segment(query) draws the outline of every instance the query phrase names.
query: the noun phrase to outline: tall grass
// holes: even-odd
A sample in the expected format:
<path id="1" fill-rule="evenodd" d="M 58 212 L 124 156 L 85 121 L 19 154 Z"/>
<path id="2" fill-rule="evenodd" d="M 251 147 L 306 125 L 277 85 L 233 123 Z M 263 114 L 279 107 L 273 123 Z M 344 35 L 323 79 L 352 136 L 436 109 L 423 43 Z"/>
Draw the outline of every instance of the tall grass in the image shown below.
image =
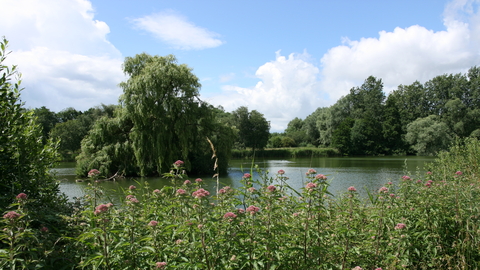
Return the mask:
<path id="1" fill-rule="evenodd" d="M 356 188 L 352 186 L 342 194 L 334 196 L 328 192 L 328 179 L 314 169 L 306 171 L 307 183 L 300 191 L 289 187 L 288 173 L 281 170 L 273 177 L 260 171 L 256 179 L 251 171 L 244 174 L 241 188 L 219 187 L 217 194 L 209 194 L 202 180 L 173 179 L 175 185 L 153 190 L 146 184 L 124 190 L 124 201 L 114 205 L 97 196 L 101 191 L 93 183 L 91 193 L 87 195 L 74 216 L 68 218 L 71 230 L 62 235 L 62 248 L 67 250 L 58 264 L 67 268 L 88 269 L 476 269 L 480 267 L 480 209 L 478 203 L 480 192 L 479 176 L 480 144 L 478 140 L 471 139 L 458 143 L 428 166 L 429 171 L 422 177 L 414 179 L 407 175 L 399 176 L 398 184 L 388 183 L 368 192 L 367 198 L 359 197 Z M 11 267 L 34 269 L 48 259 L 51 266 L 57 264 L 43 255 L 56 250 L 56 244 L 44 241 L 52 231 L 31 231 L 28 222 L 28 213 L 20 203 L 11 206 L 19 216 L 4 214 L 0 265 L 4 268 Z"/>

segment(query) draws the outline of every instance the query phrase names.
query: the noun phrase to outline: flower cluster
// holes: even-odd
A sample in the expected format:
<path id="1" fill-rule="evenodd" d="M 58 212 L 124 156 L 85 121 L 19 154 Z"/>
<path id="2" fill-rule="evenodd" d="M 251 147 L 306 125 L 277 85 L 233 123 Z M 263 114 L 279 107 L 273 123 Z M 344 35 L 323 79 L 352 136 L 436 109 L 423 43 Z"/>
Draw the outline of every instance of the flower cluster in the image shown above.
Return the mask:
<path id="1" fill-rule="evenodd" d="M 186 192 L 186 190 L 182 189 L 178 189 L 176 192 L 177 195 L 184 195 Z"/>
<path id="2" fill-rule="evenodd" d="M 398 230 L 406 228 L 406 225 L 403 223 L 399 223 L 393 228 L 397 230 Z"/>
<path id="3" fill-rule="evenodd" d="M 405 180 L 410 180 L 412 179 L 408 176 L 404 175 L 403 177 L 402 175 L 402 180 L 407 181 Z"/>
<path id="4" fill-rule="evenodd" d="M 210 193 L 206 190 L 202 188 L 201 188 L 197 190 L 192 193 L 192 196 L 198 199 L 201 199 L 202 198 L 210 195 Z"/>
<path id="5" fill-rule="evenodd" d="M 279 169 L 278 174 L 281 175 L 285 174 L 285 171 L 284 170 L 280 170 Z"/>
<path id="6" fill-rule="evenodd" d="M 100 175 L 100 171 L 96 169 L 93 169 L 89 171 L 87 175 L 89 177 L 96 177 Z"/>
<path id="7" fill-rule="evenodd" d="M 246 208 L 246 212 L 251 213 L 249 214 L 253 215 L 259 211 L 260 209 L 260 208 L 253 205 L 250 206 Z"/>
<path id="8" fill-rule="evenodd" d="M 273 185 L 269 185 L 267 188 L 268 191 L 270 192 L 274 192 L 276 189 L 277 188 Z"/>
<path id="9" fill-rule="evenodd" d="M 316 189 L 317 185 L 317 184 L 312 182 L 308 182 L 310 183 L 307 183 L 306 188 L 308 192 L 312 192 L 315 187 Z"/>
<path id="10" fill-rule="evenodd" d="M 245 173 L 243 176 L 244 179 L 251 178 L 251 174 L 249 173 Z"/>
<path id="11" fill-rule="evenodd" d="M 386 187 L 382 187 L 379 189 L 379 193 L 386 193 L 390 190 Z"/>
<path id="12" fill-rule="evenodd" d="M 20 200 L 25 200 L 27 199 L 27 195 L 25 193 L 21 193 L 17 195 L 16 198 L 17 200 L 22 201 Z"/>
<path id="13" fill-rule="evenodd" d="M 167 264 L 166 262 L 156 262 L 156 268 L 159 269 L 164 269 Z"/>
<path id="14" fill-rule="evenodd" d="M 223 217 L 226 219 L 233 219 L 237 217 L 237 215 L 232 212 L 229 212 L 225 213 Z"/>
<path id="15" fill-rule="evenodd" d="M 158 221 L 153 220 L 149 222 L 148 225 L 149 226 L 154 227 L 158 225 Z"/>
<path id="16" fill-rule="evenodd" d="M 126 196 L 127 201 L 128 199 L 127 203 L 139 203 L 139 200 L 133 195 L 130 195 Z"/>
<path id="17" fill-rule="evenodd" d="M 316 179 L 321 180 L 327 180 L 327 177 L 325 175 L 321 174 L 317 174 L 315 177 Z"/>
<path id="18" fill-rule="evenodd" d="M 108 204 L 101 204 L 96 207 L 94 213 L 95 215 L 99 215 L 99 214 L 107 212 L 110 206 L 114 205 L 110 203 Z"/>
<path id="19" fill-rule="evenodd" d="M 350 186 L 348 189 L 348 191 L 355 192 L 357 191 L 355 187 L 354 186 Z"/>
<path id="20" fill-rule="evenodd" d="M 11 211 L 9 212 L 2 217 L 5 219 L 7 219 L 14 220 L 20 217 L 20 213 L 19 215 L 18 213 L 14 211 Z"/>
<path id="21" fill-rule="evenodd" d="M 218 191 L 218 194 L 225 194 L 231 191 L 232 190 L 231 187 L 227 186 L 224 187 Z"/>
<path id="22" fill-rule="evenodd" d="M 179 168 L 184 165 L 184 162 L 180 160 L 178 160 L 174 162 L 173 165 L 175 168 Z"/>

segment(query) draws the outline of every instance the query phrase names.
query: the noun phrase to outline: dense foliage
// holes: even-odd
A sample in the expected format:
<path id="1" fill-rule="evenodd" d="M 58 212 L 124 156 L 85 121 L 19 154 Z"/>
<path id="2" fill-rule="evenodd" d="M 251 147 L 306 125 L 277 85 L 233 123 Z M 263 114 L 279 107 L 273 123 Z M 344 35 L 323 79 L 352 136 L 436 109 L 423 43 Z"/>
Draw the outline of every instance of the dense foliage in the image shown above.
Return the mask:
<path id="1" fill-rule="evenodd" d="M 0 209 L 4 210 L 14 201 L 18 193 L 26 193 L 30 197 L 27 206 L 31 211 L 30 215 L 37 227 L 40 222 L 54 222 L 56 215 L 66 211 L 66 198 L 59 194 L 59 185 L 49 171 L 57 160 L 56 144 L 49 139 L 43 145 L 41 128 L 37 125 L 32 111 L 25 109 L 20 99 L 20 74 L 16 71 L 16 66 L 8 67 L 3 64 L 7 56 L 6 49 L 8 43 L 5 38 L 0 43 Z"/>
<path id="2" fill-rule="evenodd" d="M 123 93 L 114 117 L 104 117 L 99 119 L 82 142 L 81 152 L 77 159 L 78 163 L 77 172 L 85 177 L 91 169 L 98 168 L 104 177 L 118 173 L 124 175 L 157 175 L 168 172 L 170 163 L 180 157 L 186 162 L 185 167 L 195 173 L 214 173 L 214 168 L 218 168 L 224 172 L 227 170 L 230 153 L 233 142 L 233 130 L 216 119 L 217 110 L 199 99 L 199 81 L 188 66 L 176 64 L 176 58 L 171 55 L 164 57 L 141 54 L 134 57 L 127 57 L 123 68 L 128 77 L 127 81 L 120 83 Z M 215 167 L 215 160 L 211 159 L 212 150 L 208 139 L 215 145 L 217 155 L 221 163 Z"/>
<path id="3" fill-rule="evenodd" d="M 407 154 L 433 155 L 447 148 L 455 138 L 480 137 L 480 68 L 472 66 L 466 74 L 444 75 L 438 76 L 422 84 L 417 81 L 409 85 L 401 85 L 386 97 L 383 91 L 383 84 L 381 80 L 374 77 L 367 78 L 361 86 L 352 88 L 349 94 L 339 99 L 335 104 L 330 107 L 319 108 L 304 120 L 298 118 L 291 120 L 284 134 L 271 138 L 269 144 L 274 147 L 287 147 L 281 141 L 286 137 L 292 138 L 297 146 L 313 145 L 327 147 L 336 147 L 345 154 L 350 155 Z"/>
<path id="4" fill-rule="evenodd" d="M 248 147 L 252 148 L 255 153 L 255 149 L 263 149 L 267 144 L 269 139 L 270 131 L 270 124 L 265 118 L 262 114 L 255 110 L 249 111 L 247 107 L 241 106 L 231 114 L 233 124 L 238 130 L 238 145 L 241 147 Z"/>
<path id="5" fill-rule="evenodd" d="M 353 269 L 474 269 L 480 268 L 480 209 L 477 202 L 480 194 L 478 178 L 480 174 L 480 141 L 471 138 L 458 142 L 447 152 L 443 152 L 436 161 L 428 166 L 429 171 L 425 175 L 414 178 L 406 174 L 396 181 L 368 191 L 368 196 L 362 197 L 352 185 L 342 194 L 331 195 L 328 191 L 329 179 L 314 169 L 307 170 L 305 187 L 300 190 L 290 189 L 287 172 L 280 170 L 274 175 L 258 172 L 245 173 L 238 188 L 220 186 L 216 194 L 209 194 L 214 188 L 206 186 L 201 179 L 191 180 L 181 178 L 182 162 L 173 164 L 172 185 L 154 191 L 147 185 L 128 187 L 120 200 L 109 201 L 101 196 L 102 192 L 97 182 L 92 183 L 90 193 L 84 197 L 75 214 L 70 219 L 70 229 L 62 238 L 70 241 L 59 248 L 48 227 L 33 231 L 29 225 L 29 210 L 22 207 L 29 199 L 20 195 L 16 210 L 5 213 L 2 220 L 5 230 L 0 231 L 1 239 L 5 243 L 0 256 L 0 264 L 3 269 L 45 267 L 52 269 L 59 267 L 85 269 Z M 99 174 L 94 170 L 90 175 L 95 179 Z"/>

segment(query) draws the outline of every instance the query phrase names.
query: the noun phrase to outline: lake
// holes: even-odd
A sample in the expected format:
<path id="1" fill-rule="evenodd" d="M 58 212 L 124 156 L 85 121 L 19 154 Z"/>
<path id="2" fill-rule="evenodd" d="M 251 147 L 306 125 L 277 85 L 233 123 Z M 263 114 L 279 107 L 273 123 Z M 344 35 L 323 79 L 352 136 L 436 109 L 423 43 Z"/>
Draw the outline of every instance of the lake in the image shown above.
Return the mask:
<path id="1" fill-rule="evenodd" d="M 307 158 L 275 159 L 256 159 L 255 164 L 264 171 L 268 171 L 273 178 L 277 171 L 282 169 L 286 172 L 285 176 L 289 177 L 288 184 L 297 190 L 304 187 L 306 180 L 305 173 L 311 168 L 315 169 L 317 173 L 327 175 L 330 186 L 330 193 L 337 194 L 346 191 L 348 187 L 355 186 L 361 194 L 366 194 L 366 190 L 376 190 L 389 181 L 395 183 L 404 175 L 415 176 L 419 173 L 422 177 L 425 173 L 424 166 L 427 162 L 432 162 L 435 157 L 403 156 L 390 156 L 386 157 L 329 157 Z M 76 182 L 74 163 L 61 163 L 57 168 L 53 169 L 60 183 L 60 188 L 70 199 L 83 196 L 88 185 L 89 181 L 81 182 Z M 99 183 L 103 188 L 107 195 L 112 196 L 118 190 L 127 188 L 131 185 L 136 185 L 140 182 L 146 181 L 154 190 L 170 184 L 170 180 L 154 177 L 149 178 L 130 178 L 117 181 L 107 181 Z M 230 186 L 234 188 L 239 187 L 241 178 L 245 172 L 250 172 L 252 161 L 243 160 L 231 160 L 228 174 L 220 178 L 220 186 Z M 189 175 L 188 179 L 193 180 L 198 177 L 202 178 L 210 191 L 216 190 L 216 180 L 209 176 L 197 176 Z M 259 177 L 255 172 L 253 177 Z"/>

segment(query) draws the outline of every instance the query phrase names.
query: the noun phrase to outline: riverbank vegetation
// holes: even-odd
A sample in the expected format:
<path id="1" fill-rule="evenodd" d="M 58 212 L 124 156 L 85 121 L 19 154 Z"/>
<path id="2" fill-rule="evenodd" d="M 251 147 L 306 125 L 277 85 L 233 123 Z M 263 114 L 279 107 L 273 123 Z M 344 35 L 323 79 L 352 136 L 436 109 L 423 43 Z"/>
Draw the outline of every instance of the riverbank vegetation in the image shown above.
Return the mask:
<path id="1" fill-rule="evenodd" d="M 76 203 L 74 215 L 63 216 L 68 229 L 59 230 L 52 224 L 43 223 L 41 227 L 31 225 L 31 210 L 27 207 L 30 197 L 26 194 L 18 194 L 16 201 L 4 214 L 2 222 L 5 229 L 0 232 L 2 241 L 0 263 L 2 268 L 117 269 L 475 269 L 480 267 L 480 209 L 477 204 L 480 194 L 480 142 L 476 138 L 459 142 L 447 152 L 442 152 L 423 177 L 413 178 L 407 173 L 396 183 L 388 182 L 374 190 L 369 190 L 367 197 L 360 197 L 354 185 L 341 194 L 329 194 L 328 189 L 330 179 L 314 169 L 307 170 L 304 186 L 301 190 L 290 189 L 288 182 L 288 173 L 280 169 L 274 177 L 258 170 L 258 177 L 252 177 L 253 171 L 246 172 L 238 188 L 219 186 L 214 194 L 210 194 L 201 179 L 190 179 L 181 173 L 183 163 L 179 161 L 172 165 L 171 184 L 161 189 L 152 190 L 148 185 L 131 186 L 123 192 L 123 200 L 113 202 L 102 196 L 102 190 L 93 181 L 89 194 Z M 99 171 L 91 171 L 90 178 L 99 177 Z"/>

